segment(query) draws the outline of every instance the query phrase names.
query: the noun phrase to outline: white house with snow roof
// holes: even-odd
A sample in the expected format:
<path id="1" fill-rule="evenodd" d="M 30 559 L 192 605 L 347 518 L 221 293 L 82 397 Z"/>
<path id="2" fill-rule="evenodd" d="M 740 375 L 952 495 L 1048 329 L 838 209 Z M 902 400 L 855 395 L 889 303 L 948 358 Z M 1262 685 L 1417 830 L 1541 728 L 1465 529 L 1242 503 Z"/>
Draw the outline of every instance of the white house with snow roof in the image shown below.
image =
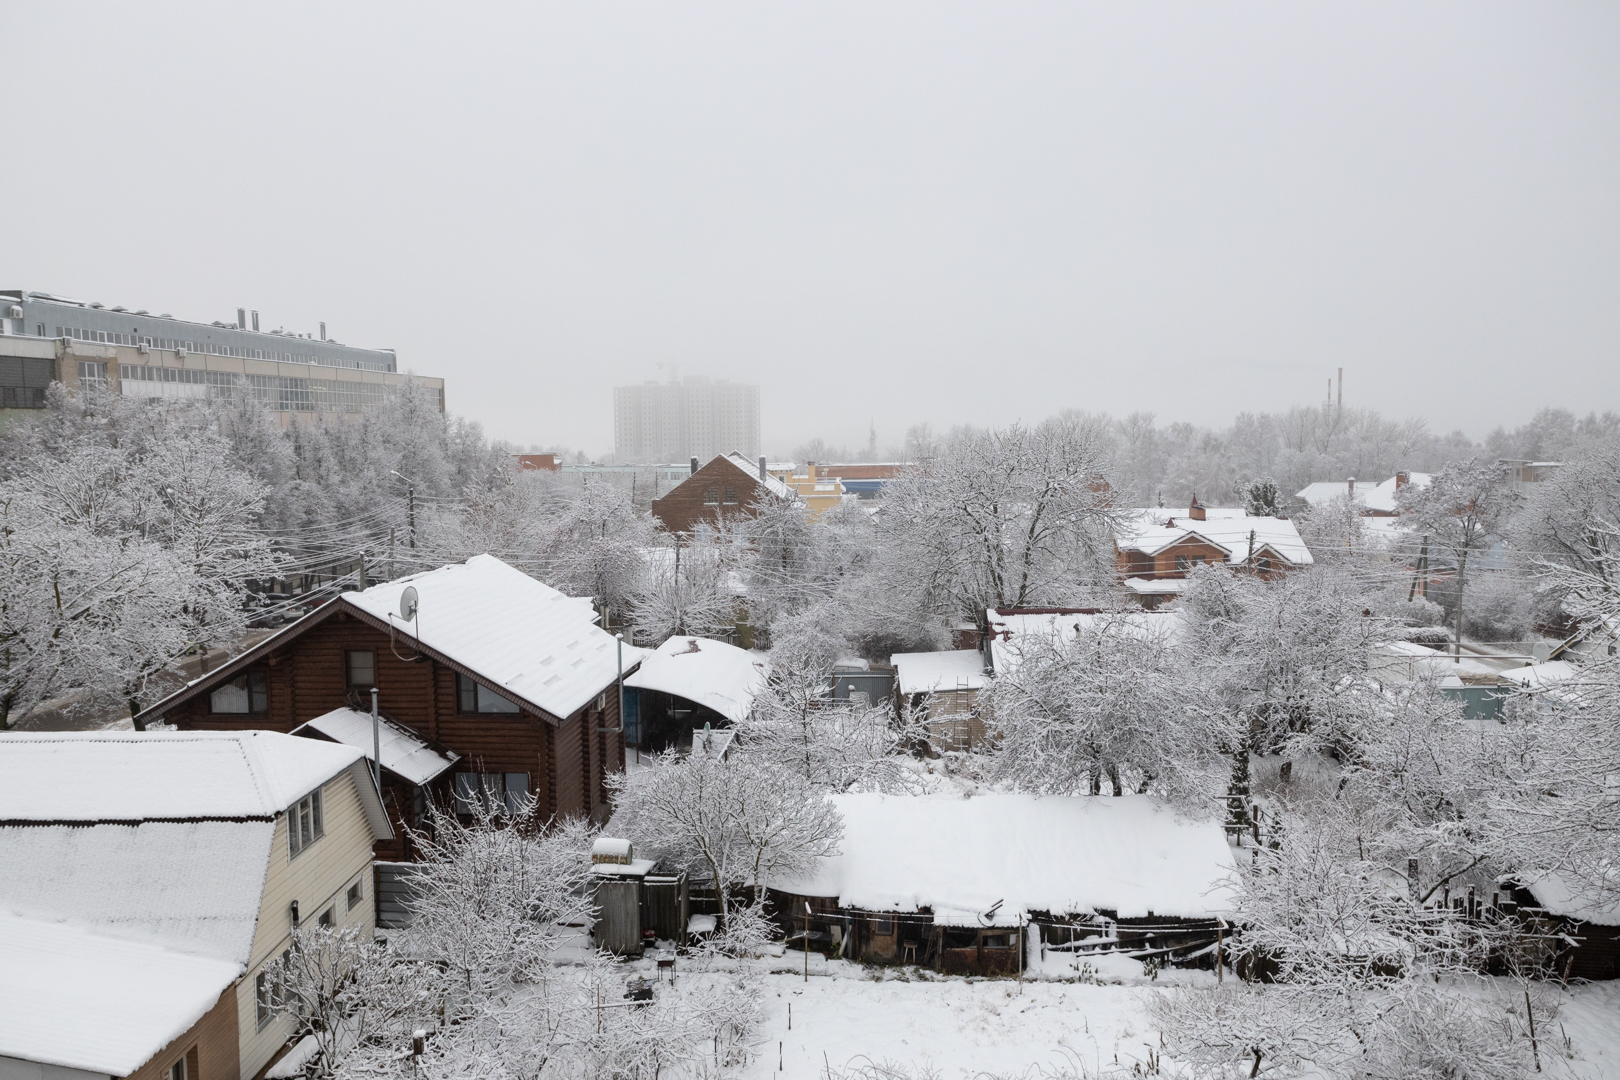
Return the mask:
<path id="1" fill-rule="evenodd" d="M 392 831 L 363 755 L 349 747 L 261 731 L 237 733 L 13 733 L 0 741 L 0 1075 L 9 1080 L 86 1080 L 97 1077 L 149 1080 L 251 1080 L 286 1048 L 293 1022 L 274 1008 L 274 967 L 300 921 L 370 932 L 374 924 L 371 846 Z"/>
<path id="2" fill-rule="evenodd" d="M 1359 481 L 1353 477 L 1343 481 L 1314 482 L 1295 493 L 1294 497 L 1312 509 L 1321 509 L 1341 498 L 1358 507 L 1363 516 L 1389 517 L 1398 516 L 1398 492 L 1409 484 L 1419 488 L 1428 486 L 1432 481 L 1432 474 L 1402 471 L 1381 482 Z"/>

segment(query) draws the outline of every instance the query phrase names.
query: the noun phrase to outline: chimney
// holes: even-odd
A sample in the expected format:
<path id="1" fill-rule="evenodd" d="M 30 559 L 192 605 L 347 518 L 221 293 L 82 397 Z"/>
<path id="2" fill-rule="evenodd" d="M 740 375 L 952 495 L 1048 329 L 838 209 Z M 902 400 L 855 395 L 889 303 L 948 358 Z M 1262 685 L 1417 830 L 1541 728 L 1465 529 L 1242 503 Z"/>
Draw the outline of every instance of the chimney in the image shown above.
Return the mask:
<path id="1" fill-rule="evenodd" d="M 237 311 L 237 325 L 239 329 L 246 329 L 247 325 L 246 314 L 246 310 L 239 307 Z"/>
<path id="2" fill-rule="evenodd" d="M 327 330 L 324 321 L 319 323 L 319 327 L 320 339 L 323 341 L 327 340 Z"/>
<path id="3" fill-rule="evenodd" d="M 763 455 L 758 460 L 759 480 L 764 483 L 768 478 L 767 459 Z"/>
<path id="4" fill-rule="evenodd" d="M 1405 486 L 1409 481 L 1409 473 L 1405 471 L 1398 471 L 1395 475 L 1395 485 L 1397 490 Z"/>
<path id="5" fill-rule="evenodd" d="M 812 461 L 807 461 L 807 479 L 813 484 L 816 479 L 816 462 Z"/>
<path id="6" fill-rule="evenodd" d="M 690 474 L 696 474 L 699 468 L 698 458 L 695 456 L 690 457 Z"/>
<path id="7" fill-rule="evenodd" d="M 1189 517 L 1193 520 L 1198 521 L 1202 521 L 1206 520 L 1206 513 L 1205 509 L 1198 501 L 1195 492 L 1192 497 L 1192 501 L 1189 508 Z"/>
<path id="8" fill-rule="evenodd" d="M 252 330 L 256 332 L 260 331 L 259 314 L 256 310 L 251 312 L 251 322 Z"/>
<path id="9" fill-rule="evenodd" d="M 1353 499 L 1355 495 L 1356 478 L 1350 477 L 1347 482 L 1348 486 L 1348 496 Z"/>

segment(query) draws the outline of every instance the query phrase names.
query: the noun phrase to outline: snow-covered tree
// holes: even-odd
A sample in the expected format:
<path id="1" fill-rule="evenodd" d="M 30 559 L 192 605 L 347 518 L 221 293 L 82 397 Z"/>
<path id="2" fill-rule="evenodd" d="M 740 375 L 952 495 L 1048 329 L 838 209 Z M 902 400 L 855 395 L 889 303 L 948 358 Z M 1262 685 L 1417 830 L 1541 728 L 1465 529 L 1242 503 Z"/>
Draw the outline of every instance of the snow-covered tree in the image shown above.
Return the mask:
<path id="1" fill-rule="evenodd" d="M 730 524 L 722 520 L 717 526 L 701 522 L 690 536 L 674 536 L 665 544 L 640 549 L 644 563 L 640 580 L 629 599 L 639 645 L 656 645 L 673 635 L 718 636 L 727 633 L 736 623 L 740 601 L 737 569 L 740 557 L 736 533 Z"/>
<path id="2" fill-rule="evenodd" d="M 942 453 L 915 466 L 889 484 L 878 526 L 878 551 L 874 566 L 874 593 L 899 610 L 926 609 L 945 619 L 970 621 L 982 628 L 987 608 L 1067 602 L 1093 593 L 1111 579 L 1113 496 L 1107 480 L 1110 464 L 1108 434 L 1093 422 L 1065 416 L 1035 426 L 962 433 Z"/>
<path id="3" fill-rule="evenodd" d="M 1187 665 L 1178 654 L 1168 628 L 1137 613 L 1077 620 L 1071 636 L 1025 639 L 1015 668 L 995 679 L 987 695 L 997 743 L 990 760 L 990 775 L 1004 783 L 1043 794 L 1098 795 L 1106 784 L 1115 796 L 1128 790 L 1173 795 L 1206 808 L 1225 778 L 1227 759 L 1222 752 L 1234 743 L 1230 713 L 1196 708 L 1196 690 L 1189 686 Z"/>
<path id="4" fill-rule="evenodd" d="M 748 717 L 736 725 L 739 754 L 780 765 L 821 791 L 890 790 L 905 788 L 909 775 L 900 756 L 909 734 L 896 719 L 887 701 L 869 702 L 864 697 L 840 700 L 832 697 L 834 665 L 846 652 L 849 645 L 838 629 L 838 615 L 832 605 L 825 603 L 777 621 L 773 634 L 768 681 Z"/>
<path id="5" fill-rule="evenodd" d="M 1476 458 L 1467 462 L 1454 463 L 1439 471 L 1426 486 L 1408 484 L 1401 488 L 1397 498 L 1402 518 L 1413 532 L 1422 534 L 1432 549 L 1450 557 L 1455 569 L 1453 618 L 1459 655 L 1469 557 L 1486 550 L 1492 540 L 1506 524 L 1518 500 L 1500 464 Z"/>
<path id="6" fill-rule="evenodd" d="M 789 767 L 751 755 L 733 755 L 723 759 L 700 752 L 681 758 L 670 752 L 642 771 L 609 777 L 617 808 L 613 824 L 641 847 L 702 880 L 711 881 L 722 899 L 720 930 L 723 934 L 779 876 L 808 872 L 818 857 L 835 854 L 842 835 L 842 819 L 820 788 Z"/>
<path id="7" fill-rule="evenodd" d="M 59 416 L 44 438 L 15 440 L 20 454 L 9 459 L 0 475 L 0 723 L 16 710 L 74 689 L 85 692 L 85 706 L 103 710 L 122 705 L 137 713 L 162 675 L 175 672 L 185 655 L 200 648 L 233 642 L 245 627 L 248 583 L 275 574 L 279 561 L 257 526 L 263 489 L 231 461 L 228 444 L 199 409 L 147 410 L 144 430 L 124 433 L 117 424 L 95 425 L 82 402 L 58 400 Z M 107 406 L 125 421 L 132 405 Z"/>

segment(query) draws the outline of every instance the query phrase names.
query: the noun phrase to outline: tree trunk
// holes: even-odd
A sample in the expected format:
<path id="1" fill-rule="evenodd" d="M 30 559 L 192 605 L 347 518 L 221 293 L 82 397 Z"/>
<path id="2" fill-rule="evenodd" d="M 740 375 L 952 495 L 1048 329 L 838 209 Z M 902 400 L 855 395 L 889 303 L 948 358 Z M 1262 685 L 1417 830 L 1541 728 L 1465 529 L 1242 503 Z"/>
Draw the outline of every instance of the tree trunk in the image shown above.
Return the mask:
<path id="1" fill-rule="evenodd" d="M 1455 624 L 1455 632 L 1454 655 L 1456 663 L 1460 663 L 1461 642 L 1463 623 L 1463 607 L 1466 561 L 1466 549 L 1460 554 L 1458 567 Z"/>
<path id="2" fill-rule="evenodd" d="M 132 696 L 127 699 L 127 703 L 131 713 L 132 724 L 135 730 L 144 732 L 146 728 L 144 721 L 140 720 L 138 716 L 140 709 L 138 699 Z"/>

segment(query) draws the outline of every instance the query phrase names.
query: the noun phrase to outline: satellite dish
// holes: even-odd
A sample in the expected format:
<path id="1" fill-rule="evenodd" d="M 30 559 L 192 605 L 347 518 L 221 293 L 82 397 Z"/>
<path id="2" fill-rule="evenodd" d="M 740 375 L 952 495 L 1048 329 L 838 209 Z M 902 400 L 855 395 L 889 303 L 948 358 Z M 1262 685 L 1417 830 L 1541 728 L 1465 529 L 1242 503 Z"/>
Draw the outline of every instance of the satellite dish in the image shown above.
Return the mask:
<path id="1" fill-rule="evenodd" d="M 403 591 L 400 598 L 399 611 L 401 618 L 407 621 L 411 621 L 415 619 L 418 607 L 418 592 L 413 586 L 407 586 Z"/>

